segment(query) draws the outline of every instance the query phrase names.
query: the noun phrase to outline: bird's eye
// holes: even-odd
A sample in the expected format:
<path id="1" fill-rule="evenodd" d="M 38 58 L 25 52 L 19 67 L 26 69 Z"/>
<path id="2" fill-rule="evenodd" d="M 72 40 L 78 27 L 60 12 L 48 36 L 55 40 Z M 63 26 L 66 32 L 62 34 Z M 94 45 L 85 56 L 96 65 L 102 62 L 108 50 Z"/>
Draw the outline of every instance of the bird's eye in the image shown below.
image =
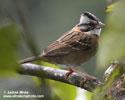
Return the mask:
<path id="1" fill-rule="evenodd" d="M 96 24 L 92 22 L 89 22 L 88 25 L 90 26 L 94 26 Z"/>

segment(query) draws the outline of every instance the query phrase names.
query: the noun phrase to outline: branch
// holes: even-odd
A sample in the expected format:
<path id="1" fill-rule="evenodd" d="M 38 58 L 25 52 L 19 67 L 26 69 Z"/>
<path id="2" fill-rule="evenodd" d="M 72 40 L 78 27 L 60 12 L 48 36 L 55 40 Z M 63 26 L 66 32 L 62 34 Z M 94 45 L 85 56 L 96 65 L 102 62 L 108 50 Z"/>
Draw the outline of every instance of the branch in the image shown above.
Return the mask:
<path id="1" fill-rule="evenodd" d="M 92 76 L 90 76 L 86 74 L 81 75 L 77 73 L 73 72 L 74 73 L 70 74 L 66 79 L 65 76 L 68 71 L 67 70 L 57 69 L 45 66 L 35 65 L 37 64 L 25 63 L 27 64 L 22 64 L 20 69 L 18 71 L 20 74 L 29 75 L 40 77 L 42 77 L 58 81 L 73 85 L 79 87 L 80 87 L 81 80 L 82 81 L 84 81 L 84 84 L 82 84 L 81 88 L 85 89 L 91 92 L 98 86 L 102 84 L 99 80 Z M 88 78 L 89 76 L 89 80 L 87 80 Z"/>
<path id="2" fill-rule="evenodd" d="M 96 87 L 100 87 L 98 88 L 97 88 L 98 92 L 95 90 L 93 94 L 93 96 L 94 98 L 96 97 L 98 98 L 97 94 L 101 96 L 101 98 L 105 98 L 106 95 L 108 98 L 111 98 L 111 96 L 117 98 L 117 100 L 124 100 L 125 96 L 125 62 L 122 63 L 118 62 L 114 61 L 111 66 L 107 69 L 104 75 L 104 79 L 105 81 L 106 82 L 102 83 L 96 78 L 83 73 L 84 74 L 79 73 L 75 73 L 76 71 L 71 74 L 66 78 L 65 77 L 66 73 L 68 72 L 67 70 L 57 69 L 49 67 L 43 66 L 38 65 L 29 63 L 23 64 L 22 63 L 20 70 L 19 68 L 18 73 L 26 75 L 30 75 L 35 76 L 42 78 L 46 78 L 62 82 L 73 85 L 79 87 L 80 87 L 91 92 L 93 92 L 93 91 Z M 83 80 L 84 84 L 83 83 L 81 87 L 81 83 Z M 120 71 L 119 73 L 116 71 Z M 114 75 L 114 73 L 118 73 Z M 96 99 L 94 99 L 94 100 L 98 100 Z"/>
<path id="3" fill-rule="evenodd" d="M 125 63 L 123 62 L 114 61 L 108 68 L 105 72 L 104 77 L 104 82 L 105 80 L 104 84 L 103 84 L 94 90 L 92 94 L 92 100 L 125 100 Z"/>
<path id="4" fill-rule="evenodd" d="M 109 67 L 105 72 L 104 76 L 105 84 L 108 83 L 109 83 L 109 82 L 113 75 L 112 74 L 116 73 L 115 79 L 114 77 L 112 84 L 111 82 L 109 85 L 110 86 L 111 84 L 111 87 L 107 93 L 110 93 L 107 95 L 111 95 L 111 96 L 116 98 L 118 100 L 125 100 L 125 62 L 121 62 L 121 63 L 117 61 L 114 61 L 110 67 L 109 65 Z M 119 74 L 118 72 L 119 70 Z"/>

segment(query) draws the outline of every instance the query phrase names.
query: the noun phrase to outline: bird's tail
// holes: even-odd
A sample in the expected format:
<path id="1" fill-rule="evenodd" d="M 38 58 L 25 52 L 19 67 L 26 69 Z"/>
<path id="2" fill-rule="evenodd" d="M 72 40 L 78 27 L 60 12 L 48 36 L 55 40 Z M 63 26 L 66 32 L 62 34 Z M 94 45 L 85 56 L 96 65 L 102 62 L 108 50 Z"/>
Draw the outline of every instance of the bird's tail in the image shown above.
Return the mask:
<path id="1" fill-rule="evenodd" d="M 41 56 L 34 56 L 32 57 L 26 58 L 19 61 L 17 61 L 21 64 L 22 64 L 34 61 L 39 60 L 43 59 L 42 58 Z"/>

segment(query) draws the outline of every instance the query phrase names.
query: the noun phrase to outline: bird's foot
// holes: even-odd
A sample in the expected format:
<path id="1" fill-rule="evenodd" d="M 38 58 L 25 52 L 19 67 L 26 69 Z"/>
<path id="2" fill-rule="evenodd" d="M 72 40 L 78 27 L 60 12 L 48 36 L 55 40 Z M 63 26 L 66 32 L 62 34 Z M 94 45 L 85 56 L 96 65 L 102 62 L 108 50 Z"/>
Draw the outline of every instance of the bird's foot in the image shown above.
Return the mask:
<path id="1" fill-rule="evenodd" d="M 82 87 L 86 82 L 90 81 L 94 81 L 98 83 L 98 79 L 94 77 L 90 76 L 89 75 L 76 70 L 69 67 L 68 70 L 69 71 L 65 74 L 64 79 L 67 79 L 69 75 L 70 75 L 74 72 L 84 77 L 84 78 L 80 83 L 80 87 Z"/>
<path id="2" fill-rule="evenodd" d="M 84 84 L 88 81 L 93 81 L 98 82 L 98 79 L 94 77 L 87 75 L 89 74 L 84 74 L 84 78 L 80 83 L 80 87 L 84 86 L 82 85 Z"/>
<path id="3" fill-rule="evenodd" d="M 74 72 L 74 68 L 73 70 L 70 66 L 68 69 L 68 71 L 65 75 L 64 78 L 67 79 L 69 75 L 73 73 Z"/>

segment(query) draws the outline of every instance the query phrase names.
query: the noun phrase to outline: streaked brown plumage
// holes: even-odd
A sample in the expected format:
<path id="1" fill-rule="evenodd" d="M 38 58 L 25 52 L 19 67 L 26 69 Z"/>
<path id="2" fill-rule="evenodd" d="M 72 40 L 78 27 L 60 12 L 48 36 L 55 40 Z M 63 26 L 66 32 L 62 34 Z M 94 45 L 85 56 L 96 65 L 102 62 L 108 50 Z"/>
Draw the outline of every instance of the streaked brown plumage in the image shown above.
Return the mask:
<path id="1" fill-rule="evenodd" d="M 44 61 L 45 61 L 57 64 L 69 65 L 73 65 L 78 66 L 83 63 L 90 59 L 91 57 L 95 55 L 98 45 L 98 36 L 94 34 L 92 35 L 88 34 L 84 34 L 84 32 L 81 32 L 77 30 L 71 30 L 71 31 L 65 34 L 56 41 L 54 42 L 46 48 L 42 54 L 40 55 Z"/>

